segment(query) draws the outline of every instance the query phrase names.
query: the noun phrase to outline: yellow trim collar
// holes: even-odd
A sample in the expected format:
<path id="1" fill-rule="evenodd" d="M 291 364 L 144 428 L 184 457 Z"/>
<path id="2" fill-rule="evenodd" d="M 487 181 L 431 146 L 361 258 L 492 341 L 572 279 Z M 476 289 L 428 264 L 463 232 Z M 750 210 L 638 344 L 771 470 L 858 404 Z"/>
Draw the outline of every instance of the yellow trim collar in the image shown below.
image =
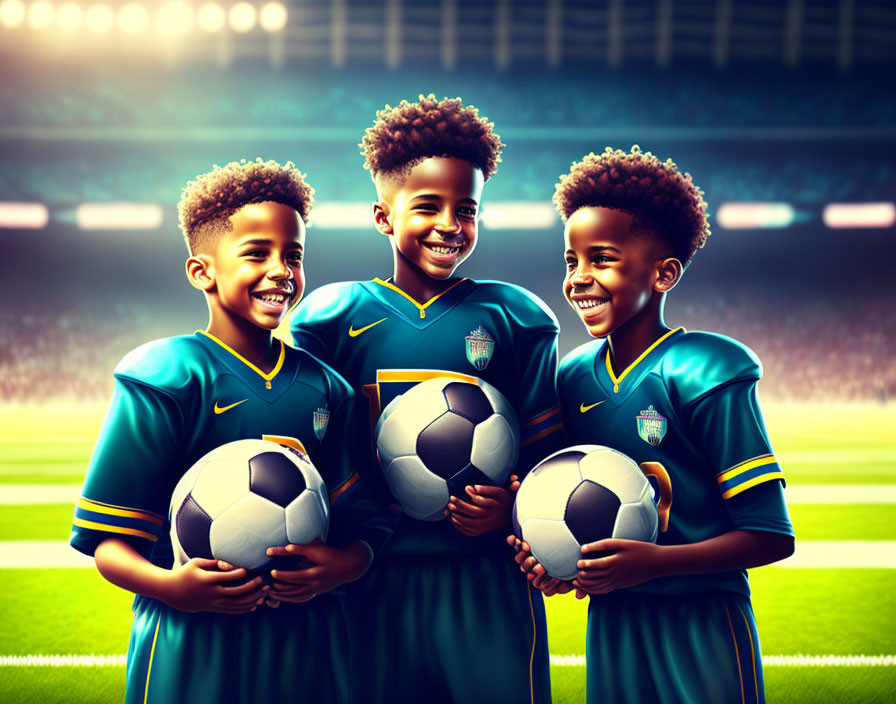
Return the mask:
<path id="1" fill-rule="evenodd" d="M 282 340 L 275 338 L 280 344 L 280 351 L 278 360 L 274 368 L 268 373 L 263 372 L 261 369 L 249 361 L 221 340 L 206 331 L 198 330 L 196 332 L 202 334 L 222 347 L 246 365 L 260 376 L 267 382 L 272 381 L 280 371 L 283 365 L 285 357 L 285 346 Z"/>
<path id="2" fill-rule="evenodd" d="M 610 347 L 608 341 L 605 357 L 606 367 L 611 380 L 614 385 L 614 393 L 618 393 L 620 384 L 625 377 L 653 350 L 666 339 L 676 332 L 680 330 L 686 331 L 682 326 L 671 330 L 658 339 L 652 344 L 616 378 L 610 360 Z"/>
<path id="3" fill-rule="evenodd" d="M 376 276 L 373 280 L 376 283 L 394 291 L 405 298 L 418 308 L 421 320 L 425 318 L 425 309 L 439 298 L 447 293 L 462 282 L 468 280 L 465 278 L 460 280 L 435 296 L 430 299 L 425 303 L 421 304 L 408 294 L 390 282 L 383 280 Z"/>

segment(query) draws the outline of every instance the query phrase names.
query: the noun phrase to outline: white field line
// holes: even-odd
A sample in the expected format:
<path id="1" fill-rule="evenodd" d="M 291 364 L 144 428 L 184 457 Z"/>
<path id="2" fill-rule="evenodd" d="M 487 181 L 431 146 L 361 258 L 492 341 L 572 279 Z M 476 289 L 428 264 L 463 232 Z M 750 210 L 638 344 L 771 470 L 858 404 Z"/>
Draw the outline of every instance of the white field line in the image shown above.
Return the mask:
<path id="1" fill-rule="evenodd" d="M 788 503 L 793 505 L 820 504 L 889 505 L 896 504 L 896 484 L 843 485 L 837 484 L 823 485 L 789 485 L 785 490 L 785 496 Z M 74 506 L 75 501 L 79 498 L 82 487 L 78 484 L 55 485 L 51 484 L 0 484 L 0 505 L 29 505 L 68 504 Z"/>
<path id="2" fill-rule="evenodd" d="M 777 567 L 812 569 L 847 569 L 851 568 L 896 569 L 896 541 L 797 541 L 795 555 L 773 565 Z M 94 566 L 93 559 L 75 551 L 66 541 L 0 541 L 0 569 L 15 569 L 90 568 Z"/>
<path id="3" fill-rule="evenodd" d="M 860 469 L 862 465 L 872 464 L 876 462 L 896 462 L 896 450 L 890 447 L 874 448 L 852 447 L 833 447 L 835 448 L 796 450 L 786 450 L 777 452 L 776 456 L 780 461 L 786 476 L 788 463 L 832 465 L 841 465 L 844 471 L 852 471 Z"/>
<path id="4" fill-rule="evenodd" d="M 763 666 L 806 667 L 845 667 L 868 666 L 887 667 L 896 665 L 896 655 L 822 655 L 818 656 L 804 655 L 762 655 Z M 0 667 L 125 667 L 127 658 L 125 654 L 118 655 L 12 655 L 0 656 Z M 586 663 L 585 655 L 550 655 L 550 665 L 565 667 L 583 667 Z"/>

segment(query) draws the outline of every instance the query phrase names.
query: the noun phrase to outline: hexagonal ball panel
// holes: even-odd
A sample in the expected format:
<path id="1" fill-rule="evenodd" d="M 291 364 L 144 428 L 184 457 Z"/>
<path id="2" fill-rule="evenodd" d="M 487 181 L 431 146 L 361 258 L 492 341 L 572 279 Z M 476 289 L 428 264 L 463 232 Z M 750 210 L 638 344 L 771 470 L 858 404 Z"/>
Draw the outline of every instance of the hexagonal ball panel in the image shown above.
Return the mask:
<path id="1" fill-rule="evenodd" d="M 450 494 L 456 497 L 461 497 L 470 500 L 465 491 L 465 487 L 469 485 L 487 485 L 491 486 L 495 484 L 488 476 L 484 474 L 474 465 L 470 464 L 459 472 L 447 480 L 448 489 Z"/>
<path id="2" fill-rule="evenodd" d="M 442 390 L 445 384 L 445 379 L 432 379 L 417 384 L 387 405 L 378 421 L 375 433 L 382 466 L 386 466 L 397 457 L 414 454 L 418 435 L 420 431 L 449 410 Z"/>
<path id="3" fill-rule="evenodd" d="M 180 479 L 173 490 L 168 513 L 169 524 L 173 525 L 174 521 L 173 519 L 183 502 L 194 486 L 196 479 L 207 462 L 203 459 L 195 463 Z"/>
<path id="4" fill-rule="evenodd" d="M 297 497 L 307 487 L 302 473 L 293 461 L 281 452 L 264 452 L 249 459 L 250 490 L 254 493 L 267 499 L 284 508 Z"/>
<path id="5" fill-rule="evenodd" d="M 416 454 L 428 469 L 445 480 L 451 477 L 470 463 L 474 426 L 469 420 L 450 412 L 446 412 L 423 429 L 417 437 Z"/>
<path id="6" fill-rule="evenodd" d="M 285 508 L 286 531 L 288 542 L 302 544 L 318 540 L 326 541 L 328 526 L 328 513 L 321 498 L 314 490 L 306 490 Z"/>
<path id="7" fill-rule="evenodd" d="M 512 406 L 505 396 L 493 386 L 484 381 L 480 381 L 480 388 L 489 401 L 494 413 L 497 413 L 505 417 L 518 436 L 519 434 L 519 422 L 515 412 Z"/>
<path id="8" fill-rule="evenodd" d="M 619 498 L 607 488 L 590 480 L 583 480 L 570 495 L 565 514 L 565 522 L 580 545 L 611 537 L 613 531 L 620 505 Z"/>
<path id="9" fill-rule="evenodd" d="M 268 547 L 288 544 L 284 509 L 258 495 L 249 493 L 214 520 L 210 532 L 210 544 L 215 557 L 247 569 L 254 569 L 261 566 L 269 559 L 265 553 Z"/>
<path id="10" fill-rule="evenodd" d="M 449 495 L 446 481 L 429 471 L 415 455 L 395 459 L 386 469 L 384 473 L 389 488 L 407 515 L 420 520 L 442 520 L 441 512 L 447 504 Z"/>
<path id="11" fill-rule="evenodd" d="M 190 494 L 184 500 L 176 513 L 173 523 L 179 545 L 188 558 L 200 558 L 213 559 L 213 554 L 210 542 L 210 529 L 212 525 L 212 518 L 205 513 Z"/>
<path id="12" fill-rule="evenodd" d="M 235 502 L 249 492 L 249 475 L 247 457 L 239 459 L 227 458 L 215 460 L 208 462 L 196 478 L 191 494 L 206 513 L 214 519 Z"/>
<path id="13" fill-rule="evenodd" d="M 443 389 L 443 393 L 446 399 L 449 410 L 465 418 L 475 425 L 487 419 L 494 413 L 488 398 L 477 384 L 456 381 L 447 384 Z"/>
<path id="14" fill-rule="evenodd" d="M 638 501 L 624 504 L 620 507 L 613 533 L 613 537 L 655 542 L 658 534 L 658 514 L 653 499 L 652 491 L 648 485 Z"/>
<path id="15" fill-rule="evenodd" d="M 497 485 L 503 485 L 515 466 L 518 454 L 518 443 L 507 420 L 502 415 L 493 415 L 475 427 L 473 433 L 470 461 Z"/>
<path id="16" fill-rule="evenodd" d="M 562 450 L 550 456 L 537 465 L 523 480 L 515 500 L 520 521 L 531 518 L 549 519 L 559 521 L 563 519 L 570 494 L 582 481 L 577 464 L 583 453 L 576 451 Z"/>
<path id="17" fill-rule="evenodd" d="M 519 522 L 523 538 L 529 545 L 533 554 L 551 576 L 560 579 L 572 579 L 577 573 L 576 565 L 581 556 L 579 544 L 563 522 L 559 521 L 538 519 L 530 519 Z"/>
<path id="18" fill-rule="evenodd" d="M 626 503 L 638 500 L 647 481 L 637 464 L 627 456 L 609 448 L 596 446 L 591 452 L 587 453 L 580 463 L 580 467 L 583 478 L 591 480 L 607 488 L 617 495 L 622 503 Z"/>

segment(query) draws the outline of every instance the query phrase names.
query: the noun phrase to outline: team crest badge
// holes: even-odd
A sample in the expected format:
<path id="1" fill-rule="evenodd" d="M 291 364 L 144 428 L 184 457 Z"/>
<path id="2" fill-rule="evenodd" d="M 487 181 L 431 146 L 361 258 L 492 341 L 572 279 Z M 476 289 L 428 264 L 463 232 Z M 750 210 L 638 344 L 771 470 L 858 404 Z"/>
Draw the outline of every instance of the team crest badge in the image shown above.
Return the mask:
<path id="1" fill-rule="evenodd" d="M 495 345 L 495 341 L 484 328 L 480 325 L 465 338 L 466 344 L 466 355 L 468 360 L 476 369 L 481 371 L 486 368 L 493 354 Z"/>
<path id="2" fill-rule="evenodd" d="M 327 408 L 322 408 L 318 407 L 313 414 L 313 429 L 315 434 L 319 441 L 322 441 L 324 435 L 328 424 L 330 414 Z"/>
<path id="3" fill-rule="evenodd" d="M 653 446 L 659 445 L 666 433 L 667 425 L 667 419 L 657 412 L 651 404 L 648 409 L 642 410 L 636 418 L 638 433 L 641 439 Z"/>

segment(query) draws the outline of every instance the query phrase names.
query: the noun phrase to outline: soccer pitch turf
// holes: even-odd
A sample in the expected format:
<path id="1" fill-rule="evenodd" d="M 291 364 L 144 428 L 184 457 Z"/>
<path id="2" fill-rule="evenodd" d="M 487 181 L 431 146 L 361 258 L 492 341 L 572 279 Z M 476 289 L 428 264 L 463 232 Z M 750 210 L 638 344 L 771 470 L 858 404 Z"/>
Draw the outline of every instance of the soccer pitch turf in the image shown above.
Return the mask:
<path id="1" fill-rule="evenodd" d="M 767 426 L 788 480 L 787 495 L 798 540 L 796 561 L 750 571 L 754 604 L 765 662 L 766 693 L 769 702 L 888 702 L 896 688 L 896 591 L 892 589 L 896 557 L 890 525 L 896 509 L 896 447 L 891 439 L 896 407 L 871 405 L 839 406 L 820 404 L 766 405 Z M 124 668 L 119 657 L 97 663 L 40 665 L 15 658 L 31 655 L 57 656 L 124 655 L 128 642 L 131 595 L 106 583 L 92 568 L 23 568 L 16 562 L 19 549 L 42 555 L 42 546 L 57 546 L 68 537 L 73 502 L 102 417 L 102 407 L 57 406 L 0 406 L 0 570 L 5 584 L 0 597 L 0 702 L 116 702 L 124 697 Z M 586 603 L 567 596 L 547 599 L 554 702 L 584 701 L 585 673 L 580 657 L 584 652 Z"/>

